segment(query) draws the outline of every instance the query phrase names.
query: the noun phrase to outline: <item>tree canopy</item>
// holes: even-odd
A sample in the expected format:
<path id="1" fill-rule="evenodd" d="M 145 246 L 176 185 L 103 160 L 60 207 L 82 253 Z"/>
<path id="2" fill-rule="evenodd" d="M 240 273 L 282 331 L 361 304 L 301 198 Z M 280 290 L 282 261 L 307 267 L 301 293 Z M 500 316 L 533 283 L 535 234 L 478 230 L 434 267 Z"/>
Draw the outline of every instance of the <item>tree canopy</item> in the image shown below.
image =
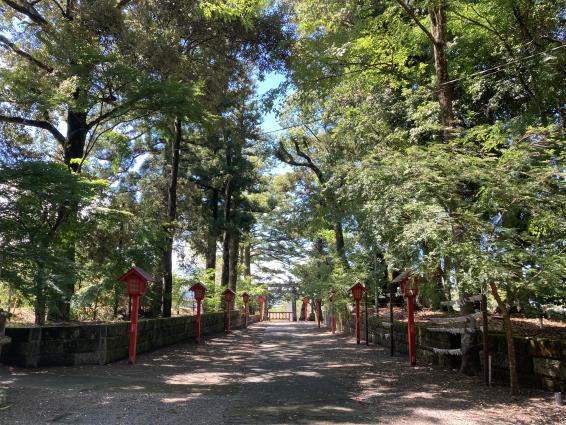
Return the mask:
<path id="1" fill-rule="evenodd" d="M 508 320 L 511 313 L 540 314 L 544 307 L 566 304 L 566 86 L 566 2 L 523 0 L 394 0 L 286 0 L 56 1 L 2 0 L 0 6 L 0 279 L 12 301 L 34 306 L 36 321 L 125 317 L 127 303 L 115 278 L 134 263 L 156 276 L 142 307 L 147 315 L 172 315 L 190 282 L 201 279 L 214 288 L 209 308 L 220 308 L 219 287 L 244 288 L 259 294 L 273 280 L 293 281 L 299 294 L 325 298 L 331 290 L 345 299 L 346 289 L 358 280 L 372 289 L 377 307 L 396 274 L 410 268 L 421 276 L 420 305 L 439 309 L 442 301 L 484 293 Z M 262 130 L 262 116 L 269 111 L 276 113 L 282 129 Z M 264 82 L 275 76 L 285 79 L 277 88 Z M 258 97 L 258 85 L 269 85 L 268 95 Z"/>

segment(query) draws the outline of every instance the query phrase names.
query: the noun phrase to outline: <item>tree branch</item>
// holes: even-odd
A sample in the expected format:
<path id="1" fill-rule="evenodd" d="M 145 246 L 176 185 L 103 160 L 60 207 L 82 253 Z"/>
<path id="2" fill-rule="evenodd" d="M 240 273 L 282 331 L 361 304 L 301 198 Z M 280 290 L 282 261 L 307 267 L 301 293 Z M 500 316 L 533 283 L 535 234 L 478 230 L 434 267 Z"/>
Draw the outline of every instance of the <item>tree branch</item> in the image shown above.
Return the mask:
<path id="1" fill-rule="evenodd" d="M 427 28 L 421 23 L 419 19 L 416 15 L 414 11 L 410 6 L 406 4 L 404 0 L 396 0 L 396 1 L 405 11 L 409 16 L 434 44 L 438 43 L 437 42 L 435 38 L 428 28 Z"/>
<path id="2" fill-rule="evenodd" d="M 114 108 L 100 115 L 92 121 L 87 124 L 87 129 L 90 129 L 108 119 L 114 118 L 118 116 L 122 115 L 127 112 L 128 106 L 134 102 L 125 102 L 125 103 Z"/>
<path id="3" fill-rule="evenodd" d="M 308 167 L 314 172 L 318 179 L 320 184 L 324 184 L 325 182 L 324 176 L 322 172 L 318 166 L 314 163 L 309 155 L 302 151 L 297 140 L 298 139 L 293 139 L 293 143 L 298 156 L 302 158 L 307 161 Z"/>
<path id="4" fill-rule="evenodd" d="M 57 8 L 61 11 L 62 16 L 66 18 L 69 18 L 66 11 L 60 3 L 56 0 L 51 0 L 51 2 L 55 4 Z"/>
<path id="5" fill-rule="evenodd" d="M 24 58 L 32 63 L 38 67 L 48 72 L 49 73 L 53 73 L 53 68 L 43 63 L 34 57 L 30 54 L 20 49 L 11 41 L 6 37 L 0 34 L 0 44 L 2 44 L 18 55 Z"/>
<path id="6" fill-rule="evenodd" d="M 0 115 L 0 122 L 4 122 L 11 123 L 39 128 L 49 131 L 55 138 L 60 144 L 65 144 L 66 140 L 65 136 L 51 123 L 47 121 L 41 120 L 36 120 L 19 117 Z"/>
<path id="7" fill-rule="evenodd" d="M 300 162 L 298 161 L 294 158 L 292 156 L 283 145 L 281 142 L 276 153 L 276 157 L 280 160 L 290 165 L 300 167 L 309 167 L 309 164 L 305 162 Z"/>
<path id="8" fill-rule="evenodd" d="M 131 4 L 132 0 L 121 0 L 116 4 L 116 8 L 120 9 L 121 8 L 127 6 L 130 2 Z"/>
<path id="9" fill-rule="evenodd" d="M 49 22 L 39 14 L 33 5 L 24 1 L 21 3 L 11 0 L 1 0 L 10 7 L 18 12 L 23 14 L 29 18 L 33 22 L 41 26 L 46 27 L 50 26 Z"/>

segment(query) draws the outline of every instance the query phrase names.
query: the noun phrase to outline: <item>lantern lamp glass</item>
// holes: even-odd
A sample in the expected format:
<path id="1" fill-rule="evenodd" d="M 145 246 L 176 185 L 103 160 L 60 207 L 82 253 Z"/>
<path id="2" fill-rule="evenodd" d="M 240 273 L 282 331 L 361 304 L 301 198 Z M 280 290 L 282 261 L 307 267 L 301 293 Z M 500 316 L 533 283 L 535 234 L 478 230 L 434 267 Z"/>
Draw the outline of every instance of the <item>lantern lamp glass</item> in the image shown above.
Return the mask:
<path id="1" fill-rule="evenodd" d="M 129 284 L 129 291 L 131 295 L 136 295 L 140 293 L 140 282 L 137 278 L 133 278 L 128 282 Z"/>
<path id="2" fill-rule="evenodd" d="M 363 293 L 364 291 L 365 293 L 365 288 L 364 286 L 360 284 L 355 284 L 351 289 L 352 295 L 354 299 L 355 300 L 357 301 L 361 300 Z"/>
<path id="3" fill-rule="evenodd" d="M 199 286 L 199 287 L 194 288 L 194 291 L 195 297 L 198 301 L 202 301 L 204 298 L 205 291 L 203 287 Z"/>

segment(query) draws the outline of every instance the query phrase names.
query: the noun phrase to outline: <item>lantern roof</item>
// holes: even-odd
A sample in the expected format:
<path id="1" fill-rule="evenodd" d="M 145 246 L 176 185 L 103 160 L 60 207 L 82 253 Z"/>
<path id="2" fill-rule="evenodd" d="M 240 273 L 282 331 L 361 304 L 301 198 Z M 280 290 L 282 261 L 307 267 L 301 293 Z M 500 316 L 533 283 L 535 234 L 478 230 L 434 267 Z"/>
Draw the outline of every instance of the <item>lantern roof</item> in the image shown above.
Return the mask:
<path id="1" fill-rule="evenodd" d="M 198 281 L 196 283 L 192 285 L 189 289 L 190 291 L 194 291 L 200 288 L 204 288 L 204 290 L 208 291 L 208 289 L 202 282 Z"/>
<path id="2" fill-rule="evenodd" d="M 235 295 L 235 293 L 232 289 L 228 288 L 226 288 L 223 292 L 224 296 L 225 295 L 229 293 L 232 293 L 230 294 Z"/>
<path id="3" fill-rule="evenodd" d="M 353 291 L 359 288 L 364 292 L 367 291 L 367 288 L 359 282 L 355 283 L 350 289 L 350 291 Z"/>
<path id="4" fill-rule="evenodd" d="M 126 282 L 132 277 L 136 277 L 146 282 L 152 281 L 153 280 L 153 276 L 152 276 L 147 272 L 140 268 L 140 267 L 135 266 L 118 278 L 118 281 L 122 282 Z"/>
<path id="5" fill-rule="evenodd" d="M 408 269 L 401 273 L 396 277 L 392 280 L 392 283 L 397 283 L 401 282 L 405 280 L 414 274 L 412 270 Z"/>

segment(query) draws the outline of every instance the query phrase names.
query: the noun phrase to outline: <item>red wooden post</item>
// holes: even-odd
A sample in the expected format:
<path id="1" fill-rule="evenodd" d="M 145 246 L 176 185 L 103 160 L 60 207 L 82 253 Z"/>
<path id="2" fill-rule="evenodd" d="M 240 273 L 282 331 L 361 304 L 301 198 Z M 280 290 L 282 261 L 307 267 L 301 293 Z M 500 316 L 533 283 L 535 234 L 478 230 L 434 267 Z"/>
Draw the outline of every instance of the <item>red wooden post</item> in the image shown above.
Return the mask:
<path id="1" fill-rule="evenodd" d="M 407 300 L 408 324 L 408 346 L 410 365 L 415 367 L 416 363 L 416 343 L 414 317 L 414 300 L 418 293 L 418 278 L 415 276 L 411 276 L 407 271 L 403 276 L 401 282 L 401 291 Z"/>
<path id="2" fill-rule="evenodd" d="M 140 297 L 144 294 L 148 282 L 152 280 L 151 274 L 150 275 L 139 267 L 134 267 L 118 278 L 118 281 L 127 283 L 127 288 L 131 303 L 130 322 L 129 356 L 129 364 L 134 364 L 136 360 L 138 319 L 139 313 Z"/>
<path id="3" fill-rule="evenodd" d="M 334 294 L 331 292 L 329 296 L 330 305 L 331 323 L 331 330 L 333 336 L 335 333 L 335 325 L 334 306 Z"/>
<path id="4" fill-rule="evenodd" d="M 355 303 L 356 325 L 356 338 L 357 344 L 360 344 L 360 301 L 364 292 L 367 290 L 361 283 L 357 282 L 357 283 L 349 289 L 352 293 Z"/>
<path id="5" fill-rule="evenodd" d="M 225 328 L 226 332 L 229 332 L 230 330 L 231 309 L 231 307 L 230 302 L 227 302 L 226 305 L 226 315 L 227 315 Z"/>
<path id="6" fill-rule="evenodd" d="M 317 299 L 317 312 L 318 326 L 320 329 L 321 319 L 321 312 L 322 314 L 321 307 L 321 298 Z"/>
<path id="7" fill-rule="evenodd" d="M 265 296 L 264 295 L 260 295 L 258 298 L 259 303 L 260 317 L 259 321 L 263 321 L 264 311 Z"/>
<path id="8" fill-rule="evenodd" d="M 303 299 L 304 307 L 304 321 L 307 322 L 308 320 L 308 311 L 309 297 L 307 296 L 306 295 Z"/>
<path id="9" fill-rule="evenodd" d="M 223 292 L 226 304 L 226 311 L 225 330 L 226 332 L 230 332 L 231 307 L 233 300 L 234 302 L 235 293 L 232 289 L 228 288 Z"/>
<path id="10" fill-rule="evenodd" d="M 244 328 L 247 328 L 248 318 L 248 304 L 250 296 L 249 295 L 246 291 L 242 294 L 242 298 L 244 303 Z"/>
<path id="11" fill-rule="evenodd" d="M 200 342 L 201 332 L 201 304 L 205 296 L 207 289 L 205 285 L 200 282 L 193 284 L 189 290 L 193 291 L 195 299 L 197 302 L 196 328 L 196 338 L 197 342 Z"/>
<path id="12" fill-rule="evenodd" d="M 359 300 L 355 300 L 355 304 L 356 324 L 356 340 L 357 344 L 360 344 L 360 302 Z"/>
<path id="13" fill-rule="evenodd" d="M 200 342 L 201 330 L 201 301 L 197 299 L 197 304 L 196 323 L 196 338 L 197 342 Z"/>
<path id="14" fill-rule="evenodd" d="M 332 311 L 332 316 L 331 321 L 332 319 L 331 327 L 332 333 L 334 336 L 335 332 L 335 318 L 334 311 Z"/>
<path id="15" fill-rule="evenodd" d="M 408 320 L 408 335 L 409 355 L 411 367 L 416 365 L 416 346 L 415 335 L 414 312 L 414 296 L 412 295 L 407 296 Z"/>
<path id="16" fill-rule="evenodd" d="M 139 295 L 132 295 L 132 308 L 130 329 L 129 352 L 129 364 L 134 364 L 136 360 L 137 342 L 137 332 L 139 309 Z"/>

